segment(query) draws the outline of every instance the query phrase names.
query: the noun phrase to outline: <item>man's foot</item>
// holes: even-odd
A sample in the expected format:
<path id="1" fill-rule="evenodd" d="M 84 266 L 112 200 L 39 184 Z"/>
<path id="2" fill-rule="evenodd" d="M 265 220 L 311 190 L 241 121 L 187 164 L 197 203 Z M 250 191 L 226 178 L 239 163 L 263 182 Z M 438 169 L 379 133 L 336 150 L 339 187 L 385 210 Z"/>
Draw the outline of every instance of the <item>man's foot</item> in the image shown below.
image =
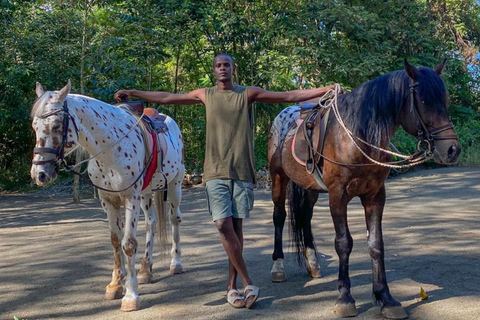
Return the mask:
<path id="1" fill-rule="evenodd" d="M 253 285 L 249 285 L 244 288 L 245 301 L 245 307 L 249 309 L 252 307 L 258 298 L 259 296 L 259 288 Z"/>
<path id="2" fill-rule="evenodd" d="M 228 291 L 227 296 L 227 302 L 231 305 L 236 308 L 241 308 L 245 307 L 245 301 L 237 289 L 232 289 Z"/>

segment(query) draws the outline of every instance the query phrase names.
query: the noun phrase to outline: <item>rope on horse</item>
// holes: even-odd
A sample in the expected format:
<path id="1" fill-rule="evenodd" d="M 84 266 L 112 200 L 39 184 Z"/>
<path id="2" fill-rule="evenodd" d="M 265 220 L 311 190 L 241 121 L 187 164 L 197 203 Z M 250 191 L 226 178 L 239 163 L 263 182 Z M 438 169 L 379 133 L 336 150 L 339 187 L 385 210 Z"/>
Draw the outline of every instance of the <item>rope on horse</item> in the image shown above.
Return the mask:
<path id="1" fill-rule="evenodd" d="M 102 150 L 89 158 L 82 161 L 72 166 L 75 168 L 86 162 L 87 162 L 95 158 L 117 144 L 125 138 L 140 124 L 143 114 L 139 118 L 138 116 L 138 120 L 126 134 L 118 140 L 109 144 Z M 74 151 L 78 146 L 68 152 L 67 155 Z"/>
<path id="2" fill-rule="evenodd" d="M 338 95 L 341 89 L 340 85 L 336 84 L 334 90 L 329 90 L 324 96 L 320 98 L 319 105 L 323 108 L 331 108 L 340 125 L 345 131 L 350 139 L 357 148 L 368 160 L 377 165 L 391 168 L 400 169 L 412 167 L 428 161 L 432 158 L 423 153 L 423 157 L 415 158 L 415 154 L 408 156 L 379 147 L 371 144 L 358 137 L 354 136 L 352 132 L 348 129 L 340 115 L 338 108 Z M 397 162 L 389 162 L 385 163 L 375 160 L 365 153 L 355 140 L 357 139 L 368 146 L 385 153 L 405 159 Z M 321 156 L 325 159 L 330 162 L 337 164 L 351 166 L 366 166 L 369 164 L 342 164 L 329 159 L 322 155 Z M 324 98 L 333 94 L 334 98 L 326 100 L 326 103 L 320 103 L 326 99 Z M 409 164 L 398 165 L 393 163 L 400 163 L 404 161 L 409 161 Z"/>

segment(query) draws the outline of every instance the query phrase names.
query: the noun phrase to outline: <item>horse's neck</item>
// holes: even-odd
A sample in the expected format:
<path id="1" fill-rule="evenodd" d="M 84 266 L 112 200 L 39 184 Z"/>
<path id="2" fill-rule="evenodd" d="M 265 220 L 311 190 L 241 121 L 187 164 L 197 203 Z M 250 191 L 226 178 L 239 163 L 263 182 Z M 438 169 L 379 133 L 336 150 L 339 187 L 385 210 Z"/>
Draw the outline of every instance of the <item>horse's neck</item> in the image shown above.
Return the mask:
<path id="1" fill-rule="evenodd" d="M 72 116 L 78 129 L 78 143 L 90 153 L 90 155 L 96 154 L 122 138 L 127 132 L 129 127 L 135 124 L 135 118 L 122 109 L 94 99 L 77 95 L 69 95 L 67 102 L 69 112 Z M 103 156 L 109 157 L 112 150 L 107 150 Z M 74 130 L 72 124 L 69 129 Z"/>
<path id="2" fill-rule="evenodd" d="M 345 121 L 346 127 L 352 131 L 354 135 L 358 136 L 376 145 L 388 145 L 391 138 L 400 125 L 399 121 L 400 111 L 404 108 L 405 100 L 405 88 L 386 88 L 379 83 L 371 82 L 359 87 L 342 97 L 339 97 L 339 111 Z"/>

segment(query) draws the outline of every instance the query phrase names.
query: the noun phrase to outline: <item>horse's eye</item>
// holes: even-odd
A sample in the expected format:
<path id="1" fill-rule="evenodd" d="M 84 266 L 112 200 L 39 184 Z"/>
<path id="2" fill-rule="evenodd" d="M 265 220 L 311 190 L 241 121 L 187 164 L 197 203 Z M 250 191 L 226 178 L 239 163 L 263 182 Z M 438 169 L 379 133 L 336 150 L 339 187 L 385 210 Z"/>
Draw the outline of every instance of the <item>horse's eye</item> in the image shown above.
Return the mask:
<path id="1" fill-rule="evenodd" d="M 53 131 L 59 131 L 61 129 L 61 125 L 59 124 L 55 124 L 52 128 Z"/>
<path id="2" fill-rule="evenodd" d="M 421 101 L 424 106 L 425 104 L 425 102 L 423 100 Z"/>

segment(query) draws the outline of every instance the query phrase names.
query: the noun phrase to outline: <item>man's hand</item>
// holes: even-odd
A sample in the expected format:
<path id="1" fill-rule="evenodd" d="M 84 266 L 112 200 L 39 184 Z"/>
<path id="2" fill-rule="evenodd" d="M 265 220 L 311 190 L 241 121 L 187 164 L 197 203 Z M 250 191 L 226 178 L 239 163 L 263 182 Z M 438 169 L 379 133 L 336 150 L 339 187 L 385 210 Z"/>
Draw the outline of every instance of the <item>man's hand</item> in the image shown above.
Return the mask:
<path id="1" fill-rule="evenodd" d="M 338 86 L 339 87 L 339 91 L 338 94 L 344 94 L 346 93 L 342 87 L 337 83 L 338 84 L 333 85 L 334 87 Z M 334 89 L 335 91 L 335 88 Z"/>
<path id="2" fill-rule="evenodd" d="M 114 94 L 114 98 L 117 102 L 121 102 L 122 100 L 126 100 L 132 98 L 132 90 L 119 90 Z"/>

